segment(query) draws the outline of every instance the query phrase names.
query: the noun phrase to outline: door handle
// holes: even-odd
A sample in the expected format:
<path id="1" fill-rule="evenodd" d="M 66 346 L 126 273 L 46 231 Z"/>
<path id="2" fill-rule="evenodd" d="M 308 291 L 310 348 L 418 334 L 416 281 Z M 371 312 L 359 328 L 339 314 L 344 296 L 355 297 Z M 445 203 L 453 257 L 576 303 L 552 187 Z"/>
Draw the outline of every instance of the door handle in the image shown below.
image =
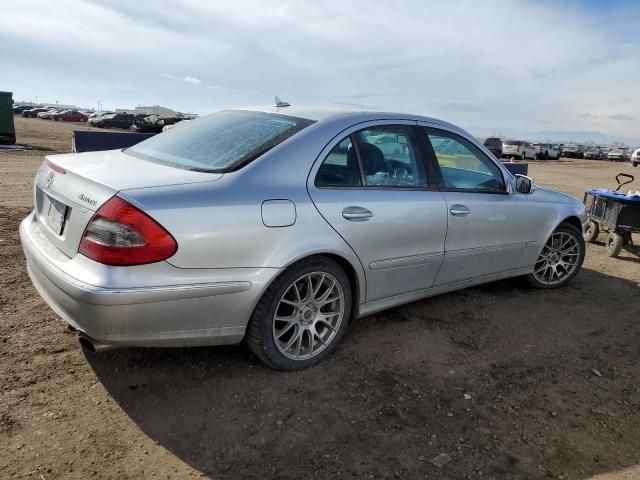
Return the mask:
<path id="1" fill-rule="evenodd" d="M 350 206 L 343 209 L 342 214 L 343 218 L 350 221 L 356 221 L 360 222 L 365 221 L 374 216 L 372 212 L 362 207 L 354 206 Z"/>
<path id="2" fill-rule="evenodd" d="M 451 215 L 456 216 L 467 216 L 471 214 L 471 212 L 469 208 L 464 205 L 456 204 L 451 206 L 450 210 L 449 210 Z"/>

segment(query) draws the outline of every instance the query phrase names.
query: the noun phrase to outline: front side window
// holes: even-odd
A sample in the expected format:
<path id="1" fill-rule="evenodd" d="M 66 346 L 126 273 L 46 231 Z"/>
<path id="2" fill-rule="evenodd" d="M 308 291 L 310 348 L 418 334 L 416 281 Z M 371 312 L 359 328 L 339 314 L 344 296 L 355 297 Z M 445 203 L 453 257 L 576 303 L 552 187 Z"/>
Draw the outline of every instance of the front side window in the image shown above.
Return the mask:
<path id="1" fill-rule="evenodd" d="M 223 111 L 192 122 L 182 128 L 171 129 L 125 150 L 125 153 L 159 163 L 184 169 L 208 172 L 227 172 L 237 169 L 256 158 L 313 123 L 311 120 L 271 113 L 251 111 Z"/>
<path id="2" fill-rule="evenodd" d="M 503 176 L 499 168 L 475 146 L 465 139 L 455 134 L 438 130 L 427 130 L 428 139 L 432 146 L 443 177 L 445 188 L 460 190 L 467 190 L 485 192 L 505 192 L 505 187 Z"/>

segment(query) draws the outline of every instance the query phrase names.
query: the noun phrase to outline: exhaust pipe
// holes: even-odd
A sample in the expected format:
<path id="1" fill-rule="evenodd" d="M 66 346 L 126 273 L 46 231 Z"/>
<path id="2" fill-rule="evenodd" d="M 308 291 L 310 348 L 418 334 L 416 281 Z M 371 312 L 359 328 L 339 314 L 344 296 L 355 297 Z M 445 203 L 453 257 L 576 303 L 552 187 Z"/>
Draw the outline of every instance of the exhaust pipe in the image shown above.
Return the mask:
<path id="1" fill-rule="evenodd" d="M 83 348 L 87 350 L 92 353 L 99 353 L 107 351 L 114 350 L 121 348 L 121 347 L 114 345 L 105 344 L 97 341 L 83 334 L 79 335 L 79 342 Z"/>

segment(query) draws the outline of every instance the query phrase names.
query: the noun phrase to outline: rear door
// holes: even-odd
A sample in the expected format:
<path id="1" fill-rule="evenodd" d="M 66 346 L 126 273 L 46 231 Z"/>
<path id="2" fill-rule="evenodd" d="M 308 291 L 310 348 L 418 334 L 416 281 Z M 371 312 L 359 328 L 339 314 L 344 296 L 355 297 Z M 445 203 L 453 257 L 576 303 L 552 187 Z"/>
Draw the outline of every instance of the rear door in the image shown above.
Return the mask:
<path id="1" fill-rule="evenodd" d="M 507 193 L 505 174 L 492 158 L 462 135 L 445 129 L 428 127 L 421 130 L 428 141 L 432 156 L 442 177 L 442 193 L 446 201 L 448 223 L 444 261 L 434 285 L 444 285 L 506 272 L 522 267 L 523 256 L 530 233 L 532 216 L 532 208 L 529 196 L 517 193 Z"/>
<path id="2" fill-rule="evenodd" d="M 361 261 L 366 273 L 366 302 L 432 287 L 443 258 L 447 218 L 444 198 L 440 192 L 429 188 L 421 149 L 416 140 L 415 122 L 395 121 L 391 123 L 372 122 L 347 130 L 325 148 L 309 177 L 308 190 L 319 212 L 353 249 Z"/>

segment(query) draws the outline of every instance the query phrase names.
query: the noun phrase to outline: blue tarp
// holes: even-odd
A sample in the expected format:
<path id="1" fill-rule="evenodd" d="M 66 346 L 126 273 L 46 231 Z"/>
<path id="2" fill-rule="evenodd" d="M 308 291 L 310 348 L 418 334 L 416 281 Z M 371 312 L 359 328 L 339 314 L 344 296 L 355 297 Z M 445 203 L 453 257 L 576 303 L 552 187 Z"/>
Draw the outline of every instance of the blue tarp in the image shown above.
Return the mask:
<path id="1" fill-rule="evenodd" d="M 634 204 L 640 205 L 640 195 L 634 195 L 630 196 L 624 193 L 605 189 L 597 189 L 591 188 L 586 190 L 585 189 L 585 193 L 604 198 L 614 199 L 623 203 Z"/>
<path id="2" fill-rule="evenodd" d="M 113 150 L 127 148 L 155 135 L 154 133 L 141 133 L 125 132 L 103 131 L 73 131 L 72 138 L 72 151 L 77 153 L 95 151 Z"/>

